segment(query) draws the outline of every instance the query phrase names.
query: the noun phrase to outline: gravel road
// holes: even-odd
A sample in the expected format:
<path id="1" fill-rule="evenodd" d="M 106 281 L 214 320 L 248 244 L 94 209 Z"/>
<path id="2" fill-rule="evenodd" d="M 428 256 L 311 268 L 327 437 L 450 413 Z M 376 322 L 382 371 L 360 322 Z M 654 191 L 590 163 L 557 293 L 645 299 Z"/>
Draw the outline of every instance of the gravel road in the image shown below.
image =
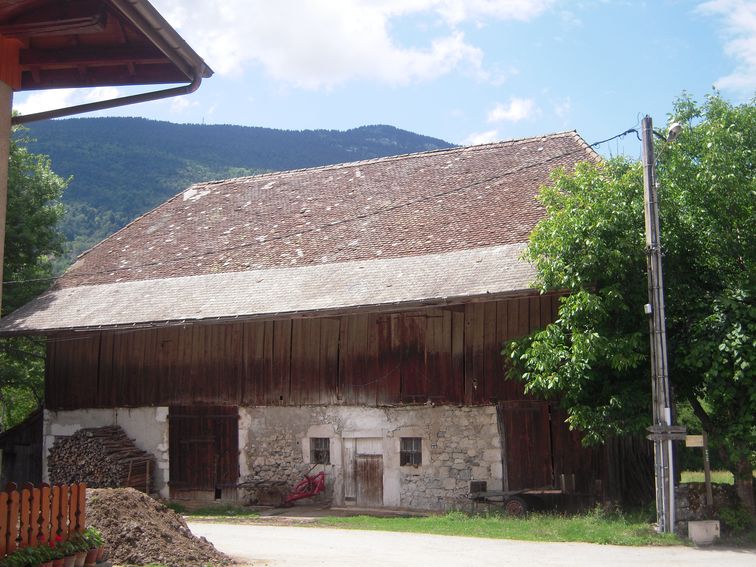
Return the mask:
<path id="1" fill-rule="evenodd" d="M 256 566 L 341 567 L 426 566 L 435 567 L 530 566 L 583 567 L 650 567 L 656 565 L 667 567 L 756 567 L 756 551 L 718 548 L 668 547 L 628 547 L 575 543 L 541 543 L 418 534 L 305 527 L 189 522 L 190 529 L 197 535 L 206 537 L 220 550 L 244 563 Z"/>

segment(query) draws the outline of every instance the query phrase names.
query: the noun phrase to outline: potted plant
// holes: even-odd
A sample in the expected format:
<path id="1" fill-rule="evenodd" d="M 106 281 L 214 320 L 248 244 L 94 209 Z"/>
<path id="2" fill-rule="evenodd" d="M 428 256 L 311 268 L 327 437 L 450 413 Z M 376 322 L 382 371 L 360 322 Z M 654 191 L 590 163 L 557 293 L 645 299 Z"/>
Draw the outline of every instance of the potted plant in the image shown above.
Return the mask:
<path id="1" fill-rule="evenodd" d="M 82 534 L 83 541 L 87 543 L 88 549 L 85 561 L 85 565 L 95 563 L 103 545 L 103 539 L 101 533 L 95 528 L 89 526 Z"/>
<path id="2" fill-rule="evenodd" d="M 69 540 L 68 541 L 62 542 L 59 547 L 61 551 L 64 561 L 64 567 L 74 567 L 75 561 L 76 559 L 77 547 L 73 541 Z"/>
<path id="3" fill-rule="evenodd" d="M 46 553 L 47 549 L 46 546 L 40 546 L 36 547 L 27 547 L 19 549 L 4 558 L 0 563 L 0 567 L 35 567 L 44 564 L 48 561 Z"/>

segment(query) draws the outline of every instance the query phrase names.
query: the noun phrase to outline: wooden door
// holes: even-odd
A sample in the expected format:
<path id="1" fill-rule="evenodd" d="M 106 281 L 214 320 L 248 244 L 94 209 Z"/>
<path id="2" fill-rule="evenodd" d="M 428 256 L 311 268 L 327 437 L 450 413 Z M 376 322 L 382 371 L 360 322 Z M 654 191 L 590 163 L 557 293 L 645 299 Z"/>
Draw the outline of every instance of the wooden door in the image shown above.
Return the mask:
<path id="1" fill-rule="evenodd" d="M 383 440 L 379 438 L 355 438 L 354 443 L 354 472 L 355 502 L 357 506 L 370 507 L 383 506 Z"/>
<path id="2" fill-rule="evenodd" d="M 169 459 L 171 496 L 175 497 L 182 492 L 211 492 L 214 498 L 219 499 L 224 489 L 230 489 L 237 484 L 239 475 L 238 430 L 238 408 L 222 406 L 171 406 L 169 413 Z"/>
<path id="3" fill-rule="evenodd" d="M 498 404 L 498 416 L 503 448 L 506 480 L 505 485 L 509 491 L 530 488 L 550 487 L 554 485 L 551 439 L 549 403 L 544 401 L 509 401 Z"/>
<path id="4" fill-rule="evenodd" d="M 356 505 L 366 507 L 375 507 L 383 505 L 383 474 L 382 455 L 357 455 L 355 460 L 356 494 Z"/>

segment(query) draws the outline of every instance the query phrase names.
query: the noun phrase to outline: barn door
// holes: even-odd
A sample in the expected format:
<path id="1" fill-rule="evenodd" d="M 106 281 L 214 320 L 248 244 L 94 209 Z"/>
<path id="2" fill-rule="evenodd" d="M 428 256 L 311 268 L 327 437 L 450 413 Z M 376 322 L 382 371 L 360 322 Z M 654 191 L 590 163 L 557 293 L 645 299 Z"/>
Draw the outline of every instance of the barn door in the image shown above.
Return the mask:
<path id="1" fill-rule="evenodd" d="M 554 486 L 549 405 L 543 401 L 509 401 L 498 404 L 498 416 L 503 448 L 507 490 L 514 490 Z"/>
<path id="2" fill-rule="evenodd" d="M 238 454 L 238 411 L 237 407 L 215 406 L 171 406 L 169 414 L 169 467 L 171 498 L 221 499 L 234 494 L 239 475 Z"/>

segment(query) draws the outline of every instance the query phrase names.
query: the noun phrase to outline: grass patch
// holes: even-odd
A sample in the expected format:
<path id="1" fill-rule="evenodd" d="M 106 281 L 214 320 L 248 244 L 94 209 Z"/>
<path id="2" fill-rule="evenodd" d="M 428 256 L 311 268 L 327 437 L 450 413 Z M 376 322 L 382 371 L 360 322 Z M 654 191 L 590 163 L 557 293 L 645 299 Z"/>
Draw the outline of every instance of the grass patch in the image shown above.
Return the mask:
<path id="1" fill-rule="evenodd" d="M 723 484 L 727 484 L 731 485 L 734 484 L 734 479 L 731 472 L 724 470 L 718 470 L 716 471 L 711 471 L 711 479 L 712 483 Z M 686 483 L 692 482 L 703 483 L 705 480 L 703 471 L 681 471 L 681 482 Z"/>
<path id="2" fill-rule="evenodd" d="M 572 516 L 563 516 L 555 514 L 531 514 L 524 518 L 513 518 L 498 514 L 470 515 L 459 512 L 453 512 L 443 515 L 415 518 L 377 517 L 361 516 L 342 518 L 331 517 L 319 519 L 316 525 L 353 529 L 408 532 L 485 538 L 561 542 L 582 542 L 633 546 L 648 545 L 674 545 L 683 543 L 673 534 L 657 534 L 645 516 L 637 515 L 607 514 L 598 509 L 587 514 Z"/>

